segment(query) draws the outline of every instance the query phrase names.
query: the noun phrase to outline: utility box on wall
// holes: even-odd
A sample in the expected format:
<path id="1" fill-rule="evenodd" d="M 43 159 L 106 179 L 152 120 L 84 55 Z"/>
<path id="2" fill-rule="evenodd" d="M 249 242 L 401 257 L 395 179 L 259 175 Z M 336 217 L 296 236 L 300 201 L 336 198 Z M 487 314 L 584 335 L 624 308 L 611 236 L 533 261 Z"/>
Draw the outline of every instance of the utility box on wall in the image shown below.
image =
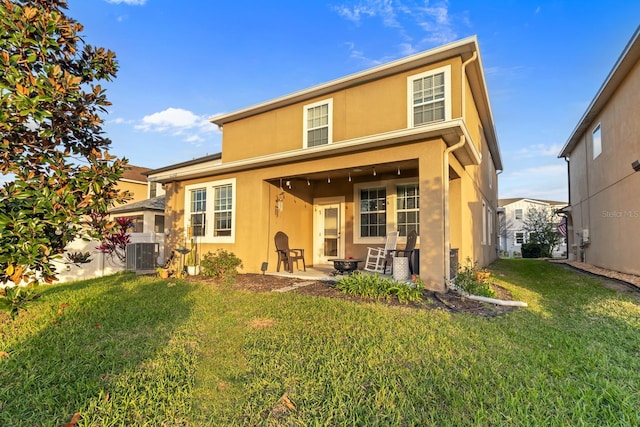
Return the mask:
<path id="1" fill-rule="evenodd" d="M 155 272 L 156 267 L 156 258 L 158 254 L 158 243 L 129 243 L 126 248 L 126 270 L 135 272 L 141 274 L 151 273 Z"/>

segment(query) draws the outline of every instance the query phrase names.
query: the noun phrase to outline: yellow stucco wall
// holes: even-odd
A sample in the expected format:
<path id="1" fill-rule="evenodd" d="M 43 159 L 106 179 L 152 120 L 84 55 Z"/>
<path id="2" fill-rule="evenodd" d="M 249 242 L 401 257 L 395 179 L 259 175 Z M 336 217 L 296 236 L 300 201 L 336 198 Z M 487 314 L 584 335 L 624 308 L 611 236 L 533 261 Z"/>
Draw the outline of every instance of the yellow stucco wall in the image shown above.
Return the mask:
<path id="1" fill-rule="evenodd" d="M 122 191 L 128 191 L 132 194 L 132 199 L 127 202 L 129 203 L 136 202 L 147 199 L 148 190 L 147 183 L 140 183 L 128 181 L 124 181 L 120 180 L 118 183 L 118 189 Z"/>
<path id="2" fill-rule="evenodd" d="M 223 131 L 223 162 L 228 162 L 299 149 L 303 148 L 303 107 L 308 104 L 332 98 L 333 108 L 333 139 L 334 143 L 359 137 L 407 128 L 407 77 L 447 65 L 451 66 L 451 78 L 452 118 L 461 117 L 460 58 L 454 58 L 447 61 L 435 63 L 389 77 L 335 92 L 329 95 L 313 99 L 225 124 Z"/>

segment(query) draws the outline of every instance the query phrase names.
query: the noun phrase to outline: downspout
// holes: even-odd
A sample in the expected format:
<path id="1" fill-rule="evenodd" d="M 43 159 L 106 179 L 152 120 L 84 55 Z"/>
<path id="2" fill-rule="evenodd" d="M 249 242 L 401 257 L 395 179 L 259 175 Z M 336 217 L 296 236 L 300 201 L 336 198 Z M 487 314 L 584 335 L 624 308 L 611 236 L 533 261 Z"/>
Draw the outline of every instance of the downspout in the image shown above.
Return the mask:
<path id="1" fill-rule="evenodd" d="M 443 205 L 444 219 L 444 248 L 443 246 L 444 264 L 445 289 L 451 278 L 450 275 L 450 233 L 449 226 L 450 228 L 449 213 L 449 155 L 451 152 L 464 146 L 466 139 L 464 135 L 460 135 L 459 140 L 456 144 L 445 149 L 443 161 L 443 179 L 444 195 L 443 199 L 444 207 Z"/>
<path id="2" fill-rule="evenodd" d="M 450 275 L 450 235 L 449 204 L 449 154 L 454 151 L 464 146 L 466 139 L 464 135 L 460 135 L 459 140 L 456 144 L 445 149 L 443 159 L 443 184 L 444 194 L 443 201 L 444 205 L 443 208 L 444 216 L 443 220 L 444 230 L 444 243 L 443 247 L 444 267 L 445 289 L 451 278 Z M 464 120 L 466 112 L 466 87 L 465 83 L 466 77 L 466 66 L 473 61 L 477 60 L 477 51 L 474 51 L 471 57 L 462 63 L 461 70 L 461 100 L 462 104 L 461 113 L 461 118 Z"/>

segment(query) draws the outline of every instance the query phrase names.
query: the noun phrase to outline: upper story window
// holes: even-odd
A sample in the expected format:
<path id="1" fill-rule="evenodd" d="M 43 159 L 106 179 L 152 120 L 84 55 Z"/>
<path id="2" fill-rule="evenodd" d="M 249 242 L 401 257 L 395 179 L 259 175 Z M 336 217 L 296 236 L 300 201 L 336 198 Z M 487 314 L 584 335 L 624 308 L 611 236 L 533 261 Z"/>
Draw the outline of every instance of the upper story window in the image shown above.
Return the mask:
<path id="1" fill-rule="evenodd" d="M 450 120 L 451 116 L 451 92 L 450 65 L 416 75 L 408 77 L 408 119 L 409 127 L 413 127 L 440 121 Z"/>
<path id="2" fill-rule="evenodd" d="M 593 159 L 597 158 L 600 155 L 602 151 L 601 128 L 600 122 L 592 132 L 593 155 Z"/>
<path id="3" fill-rule="evenodd" d="M 332 143 L 332 98 L 304 106 L 304 128 L 303 143 L 305 148 L 330 144 Z"/>
<path id="4" fill-rule="evenodd" d="M 230 179 L 186 186 L 185 215 L 185 228 L 187 232 L 187 237 L 200 237 L 199 241 L 207 243 L 233 243 L 235 236 L 235 199 L 236 183 L 235 179 Z"/>
<path id="5" fill-rule="evenodd" d="M 518 220 L 522 220 L 523 216 L 523 210 L 521 209 L 515 209 L 515 219 Z"/>

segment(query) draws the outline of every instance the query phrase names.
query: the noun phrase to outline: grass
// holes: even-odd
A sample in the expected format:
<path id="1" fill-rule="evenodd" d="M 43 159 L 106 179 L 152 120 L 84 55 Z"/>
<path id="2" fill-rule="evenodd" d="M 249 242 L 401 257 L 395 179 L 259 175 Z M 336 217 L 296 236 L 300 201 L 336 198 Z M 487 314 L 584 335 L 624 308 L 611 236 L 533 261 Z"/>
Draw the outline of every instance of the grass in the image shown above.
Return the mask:
<path id="1" fill-rule="evenodd" d="M 492 265 L 493 278 L 530 306 L 493 319 L 436 310 L 423 310 L 312 297 L 293 293 L 258 293 L 226 290 L 222 287 L 125 275 L 42 288 L 42 298 L 13 322 L 4 317 L 0 329 L 0 359 L 0 425 L 50 426 L 66 424 L 77 411 L 83 416 L 77 426 L 147 425 L 303 426 L 348 425 L 384 426 L 439 425 L 535 425 L 640 426 L 640 301 L 603 287 L 594 279 L 539 260 L 501 260 Z"/>

